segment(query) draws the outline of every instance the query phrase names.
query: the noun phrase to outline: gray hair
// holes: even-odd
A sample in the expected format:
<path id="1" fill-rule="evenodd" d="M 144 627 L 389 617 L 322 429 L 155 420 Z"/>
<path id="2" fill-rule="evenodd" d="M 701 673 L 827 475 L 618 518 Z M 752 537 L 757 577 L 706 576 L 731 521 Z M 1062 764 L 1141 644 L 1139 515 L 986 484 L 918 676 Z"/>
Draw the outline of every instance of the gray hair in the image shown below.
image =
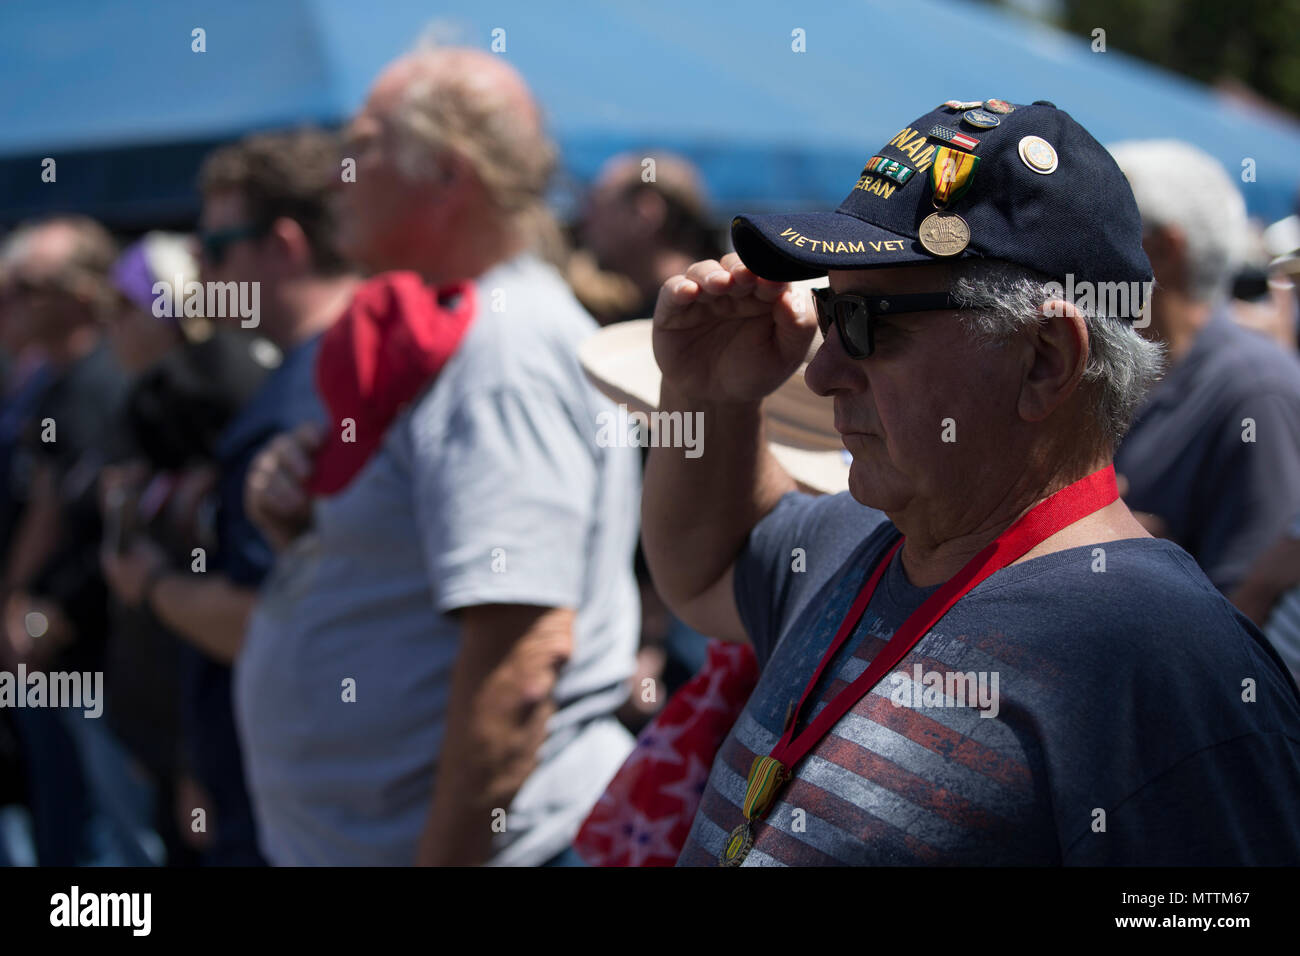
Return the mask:
<path id="1" fill-rule="evenodd" d="M 496 207 L 510 215 L 525 213 L 542 202 L 559 154 L 533 114 L 535 103 L 525 106 L 481 76 L 451 71 L 430 73 L 441 56 L 460 52 L 424 46 L 409 56 L 423 68 L 407 87 L 391 117 L 398 135 L 396 163 L 409 178 L 426 181 L 441 176 L 439 156 L 451 150 L 463 156 L 474 169 Z"/>
<path id="2" fill-rule="evenodd" d="M 1186 292 L 1194 301 L 1211 301 L 1224 294 L 1244 259 L 1247 231 L 1246 208 L 1240 192 L 1216 159 L 1192 145 L 1176 140 L 1145 140 L 1121 142 L 1110 147 L 1110 152 L 1129 182 L 1146 230 L 1156 227 L 1176 227 L 1183 235 L 1186 245 L 1188 285 Z"/>
<path id="3" fill-rule="evenodd" d="M 0 271 L 8 267 L 24 258 L 30 245 L 32 239 L 39 229 L 39 225 L 32 222 L 26 222 L 18 225 L 0 240 Z"/>
<path id="4" fill-rule="evenodd" d="M 1164 364 L 1163 347 L 1142 337 L 1129 321 L 1098 313 L 1096 309 L 1078 309 L 1085 317 L 1088 334 L 1088 356 L 1082 379 L 1091 396 L 1091 411 L 1103 446 L 1112 451 L 1126 433 L 1149 388 L 1161 375 Z M 1043 310 L 1044 303 L 1062 297 L 1060 287 L 1034 271 L 1007 263 L 984 260 L 967 260 L 957 263 L 954 293 L 966 310 L 960 317 L 968 332 L 995 348 L 1029 325 L 1048 321 Z"/>

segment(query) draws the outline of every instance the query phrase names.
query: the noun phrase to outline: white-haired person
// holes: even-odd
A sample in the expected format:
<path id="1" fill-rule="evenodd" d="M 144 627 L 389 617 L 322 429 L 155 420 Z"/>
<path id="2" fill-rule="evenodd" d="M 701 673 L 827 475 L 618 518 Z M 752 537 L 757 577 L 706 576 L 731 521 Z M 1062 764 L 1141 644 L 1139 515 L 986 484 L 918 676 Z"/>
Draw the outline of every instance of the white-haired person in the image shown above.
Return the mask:
<path id="1" fill-rule="evenodd" d="M 654 318 L 654 350 L 663 374 L 660 408 L 703 413 L 710 444 L 698 460 L 652 448 L 645 480 L 642 539 L 657 586 L 675 612 L 704 633 L 752 642 L 761 670 L 758 685 L 717 755 L 679 865 L 958 864 L 1256 864 L 1300 861 L 1300 694 L 1270 647 L 1174 542 L 1150 537 L 1119 497 L 1111 454 L 1160 365 L 1160 350 L 1132 328 L 1137 308 L 1102 313 L 1074 300 L 1081 290 L 1112 282 L 1140 292 L 1151 277 L 1136 206 L 1119 168 L 1092 136 L 1053 104 L 951 100 L 909 124 L 871 157 L 837 212 L 740 216 L 731 225 L 737 255 L 699 263 L 664 284 Z M 804 374 L 811 390 L 834 399 L 836 428 L 852 458 L 848 493 L 814 498 L 802 493 L 764 445 L 760 403 L 800 362 L 819 324 L 826 339 Z M 801 309 L 787 282 L 829 274 L 813 310 Z"/>
<path id="2" fill-rule="evenodd" d="M 555 155 L 528 87 L 501 57 L 450 47 L 407 56 L 386 68 L 349 128 L 347 154 L 356 160 L 357 180 L 339 187 L 341 240 L 345 252 L 378 274 L 357 292 L 341 320 L 322 340 L 315 378 L 331 417 L 325 435 L 306 428 L 273 441 L 248 475 L 249 513 L 281 552 L 251 621 L 237 668 L 237 713 L 264 850 L 273 864 L 570 864 L 572 837 L 634 742 L 613 714 L 627 697 L 640 620 L 633 566 L 639 461 L 636 449 L 598 444 L 598 416 L 614 407 L 587 382 L 577 361 L 577 345 L 597 328 L 555 270 L 535 253 L 548 231 L 543 194 Z"/>
<path id="3" fill-rule="evenodd" d="M 1300 512 L 1300 363 L 1294 353 L 1234 321 L 1230 309 L 1231 284 L 1242 261 L 1248 236 L 1245 205 L 1237 188 L 1217 160 L 1185 142 L 1164 140 L 1119 143 L 1110 150 L 1129 182 L 1142 219 L 1143 246 L 1152 265 L 1156 283 L 1144 336 L 1164 344 L 1169 368 L 1138 413 L 1115 458 L 1116 471 L 1127 480 L 1126 502 L 1136 511 L 1156 516 L 1147 526 L 1176 541 L 1195 558 L 1215 586 L 1231 597 L 1255 562 Z"/>

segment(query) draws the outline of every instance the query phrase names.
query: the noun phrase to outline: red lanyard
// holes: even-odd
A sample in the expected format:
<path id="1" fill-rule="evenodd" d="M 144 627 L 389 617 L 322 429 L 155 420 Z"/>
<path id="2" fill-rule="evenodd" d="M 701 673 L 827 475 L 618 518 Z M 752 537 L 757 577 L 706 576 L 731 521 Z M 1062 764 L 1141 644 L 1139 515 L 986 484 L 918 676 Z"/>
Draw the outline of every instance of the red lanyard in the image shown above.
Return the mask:
<path id="1" fill-rule="evenodd" d="M 859 623 L 888 565 L 905 540 L 901 537 L 877 564 L 857 596 L 788 721 L 783 734 L 769 756 L 756 756 L 751 768 L 741 809 L 746 820 L 730 833 L 720 855 L 720 866 L 739 866 L 753 845 L 751 822 L 764 816 L 798 763 L 861 698 L 865 696 L 958 601 L 988 577 L 1014 562 L 1052 535 L 1117 500 L 1118 493 L 1113 466 L 1108 465 L 1042 501 L 1003 532 L 911 614 L 872 661 L 865 672 L 833 698 L 801 734 L 793 737 L 800 713 L 829 664 Z"/>
<path id="2" fill-rule="evenodd" d="M 905 540 L 901 537 L 878 564 L 856 598 L 807 687 L 771 757 L 790 770 L 861 698 L 865 696 L 960 599 L 991 575 L 1013 563 L 1049 537 L 1119 498 L 1113 467 L 1109 465 L 1048 497 L 1009 527 L 924 602 L 896 631 L 883 650 L 876 655 L 867 670 L 829 702 L 796 740 L 793 736 L 801 710 L 829 663 L 860 621 L 886 568 Z"/>

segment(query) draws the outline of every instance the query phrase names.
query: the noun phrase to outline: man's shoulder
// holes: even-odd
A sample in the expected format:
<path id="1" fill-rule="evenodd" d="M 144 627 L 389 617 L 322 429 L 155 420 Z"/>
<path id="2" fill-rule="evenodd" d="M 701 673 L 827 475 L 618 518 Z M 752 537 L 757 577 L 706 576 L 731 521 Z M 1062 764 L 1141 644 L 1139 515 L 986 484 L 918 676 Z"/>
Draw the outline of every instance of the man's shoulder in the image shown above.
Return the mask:
<path id="1" fill-rule="evenodd" d="M 1010 605 L 1040 606 L 1046 614 L 1081 613 L 1101 621 L 1127 615 L 1129 628 L 1142 629 L 1147 622 L 1166 622 L 1175 617 L 1204 615 L 1208 610 L 1222 611 L 1226 602 L 1186 551 L 1168 539 L 1145 537 L 1120 539 L 1065 549 L 1007 567 L 978 587 L 972 595 Z"/>
<path id="2" fill-rule="evenodd" d="M 42 433 L 47 418 L 56 422 L 60 437 L 59 442 L 47 443 L 42 439 L 38 444 L 38 450 L 61 458 L 78 455 L 92 447 L 100 447 L 106 432 L 124 426 L 122 417 L 130 381 L 105 342 L 100 342 L 96 347 L 53 378 L 36 400 L 28 432 L 33 435 Z"/>
<path id="3" fill-rule="evenodd" d="M 549 264 L 531 255 L 524 255 L 494 267 L 477 279 L 478 313 L 474 325 L 498 337 L 516 341 L 523 349 L 542 341 L 575 344 L 598 329 L 598 325 L 580 304 L 559 272 Z"/>
<path id="4" fill-rule="evenodd" d="M 579 345 L 599 328 L 578 303 L 554 268 L 527 255 L 494 268 L 476 280 L 478 311 L 456 352 L 441 373 L 436 387 L 427 397 L 430 411 L 448 397 L 506 391 L 532 396 L 542 393 L 570 408 L 573 414 L 596 401 L 594 389 L 588 384 L 576 357 Z"/>
<path id="5" fill-rule="evenodd" d="M 1235 406 L 1265 392 L 1293 400 L 1300 406 L 1300 357 L 1282 348 L 1261 334 L 1240 326 L 1229 318 L 1219 319 L 1221 340 L 1220 354 L 1215 363 L 1218 373 L 1206 377 L 1202 387 L 1217 392 L 1223 406 Z"/>
<path id="6" fill-rule="evenodd" d="M 972 593 L 970 611 L 995 621 L 1006 636 L 1048 658 L 1078 662 L 1085 658 L 1110 673 L 1145 674 L 1167 689 L 1172 685 L 1159 677 L 1160 673 L 1213 681 L 1239 664 L 1271 657 L 1261 635 L 1212 584 L 1192 558 L 1175 543 L 1162 539 L 1132 538 L 1063 550 L 1005 569 Z"/>
<path id="7" fill-rule="evenodd" d="M 792 490 L 782 497 L 775 507 L 756 525 L 751 537 L 751 546 L 775 538 L 797 540 L 806 547 L 815 548 L 832 542 L 849 543 L 857 547 L 886 526 L 893 527 L 887 515 L 877 509 L 861 504 L 847 491 L 835 494 L 815 495 Z"/>
<path id="8" fill-rule="evenodd" d="M 1006 668 L 1005 687 L 1034 687 L 1023 699 L 1067 721 L 1085 717 L 1091 732 L 1080 736 L 1065 749 L 1077 754 L 1139 726 L 1167 742 L 1169 765 L 1197 749 L 1244 734 L 1283 732 L 1300 738 L 1300 697 L 1280 660 L 1257 629 L 1217 591 L 1186 552 L 1166 539 L 1123 539 L 1061 551 L 1005 569 L 1001 583 L 996 575 L 953 610 L 953 634 L 980 634 L 979 650 Z"/>
<path id="9" fill-rule="evenodd" d="M 106 341 L 102 341 L 55 377 L 43 396 L 46 404 L 62 404 L 99 410 L 124 398 L 130 378 L 115 358 Z"/>

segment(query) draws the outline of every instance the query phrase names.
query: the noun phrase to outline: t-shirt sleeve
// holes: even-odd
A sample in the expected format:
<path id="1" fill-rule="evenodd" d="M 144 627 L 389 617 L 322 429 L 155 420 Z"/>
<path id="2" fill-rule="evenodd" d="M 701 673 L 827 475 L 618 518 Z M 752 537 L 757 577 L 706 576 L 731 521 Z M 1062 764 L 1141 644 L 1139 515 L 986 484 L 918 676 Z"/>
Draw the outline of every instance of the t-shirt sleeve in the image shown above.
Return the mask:
<path id="1" fill-rule="evenodd" d="M 1281 534 L 1300 509 L 1300 397 L 1272 391 L 1263 391 L 1239 404 L 1226 423 L 1219 459 L 1224 463 L 1213 486 L 1208 488 L 1204 530 L 1195 549 L 1207 575 L 1218 589 L 1225 592 L 1236 586 L 1262 551 Z M 1248 419 L 1253 423 L 1253 441 L 1243 440 L 1250 425 L 1241 424 Z"/>
<path id="2" fill-rule="evenodd" d="M 1296 815 L 1293 782 L 1300 779 L 1300 743 L 1280 732 L 1248 734 L 1195 752 L 1105 812 L 1105 830 L 1091 830 L 1078 838 L 1065 852 L 1063 862 L 1068 865 L 1204 866 L 1210 860 L 1216 865 L 1296 865 L 1295 848 L 1300 846 L 1300 816 Z"/>
<path id="3" fill-rule="evenodd" d="M 888 522 L 884 514 L 860 504 L 847 493 L 818 497 L 794 490 L 784 496 L 773 510 L 755 525 L 734 565 L 734 594 L 741 619 L 754 648 L 761 669 L 780 638 L 806 603 L 842 566 L 872 533 Z"/>
<path id="4" fill-rule="evenodd" d="M 461 399 L 439 428 L 431 419 L 429 405 L 417 406 L 411 419 L 416 518 L 419 525 L 436 608 L 444 613 L 463 607 L 495 603 L 577 608 L 581 603 L 597 487 L 595 448 L 555 391 L 541 385 L 533 387 L 509 386 L 474 392 Z"/>

